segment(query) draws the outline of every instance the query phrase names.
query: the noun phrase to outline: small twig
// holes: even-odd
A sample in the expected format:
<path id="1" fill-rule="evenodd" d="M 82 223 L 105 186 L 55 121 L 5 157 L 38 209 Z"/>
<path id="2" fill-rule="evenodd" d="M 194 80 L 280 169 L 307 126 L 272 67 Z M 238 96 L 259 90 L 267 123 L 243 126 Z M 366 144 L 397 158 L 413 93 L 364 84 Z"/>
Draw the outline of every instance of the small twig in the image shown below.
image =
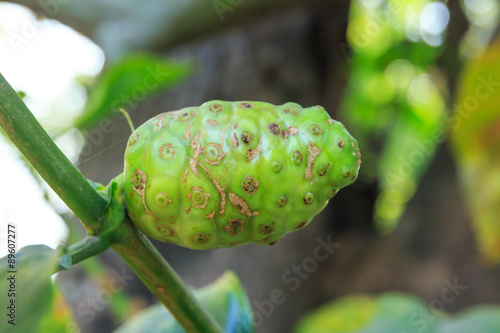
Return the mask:
<path id="1" fill-rule="evenodd" d="M 121 108 L 118 110 L 123 114 L 126 119 L 131 130 L 131 132 L 134 132 L 135 130 L 135 128 L 129 115 L 127 111 Z"/>

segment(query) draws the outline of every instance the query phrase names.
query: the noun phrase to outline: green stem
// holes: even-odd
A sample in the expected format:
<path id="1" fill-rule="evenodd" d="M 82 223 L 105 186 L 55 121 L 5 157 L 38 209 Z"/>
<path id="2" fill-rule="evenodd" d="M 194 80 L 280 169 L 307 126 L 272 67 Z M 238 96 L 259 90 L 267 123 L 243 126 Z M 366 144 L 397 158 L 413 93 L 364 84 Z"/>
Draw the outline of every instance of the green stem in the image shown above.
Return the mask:
<path id="1" fill-rule="evenodd" d="M 88 236 L 80 241 L 68 247 L 67 250 L 71 257 L 71 264 L 73 265 L 78 263 L 84 260 L 99 254 L 103 252 L 111 246 L 111 242 L 109 238 L 105 237 L 97 236 Z"/>
<path id="2" fill-rule="evenodd" d="M 173 313 L 177 314 L 176 318 L 179 323 L 181 323 L 186 332 L 223 332 L 217 323 L 212 320 L 207 320 L 208 316 L 204 311 L 200 311 L 201 306 L 181 279 L 164 259 L 150 241 L 141 233 L 133 225 L 127 217 L 125 223 L 121 225 L 121 229 L 114 234 L 112 247 L 129 265 L 137 274 L 142 281 L 163 304 Z"/>
<path id="3" fill-rule="evenodd" d="M 93 188 L 60 150 L 34 117 L 23 102 L 0 73 L 0 125 L 12 141 L 26 158 L 42 177 L 82 222 L 90 234 L 99 227 L 106 202 L 101 196 L 97 195 Z"/>
<path id="4" fill-rule="evenodd" d="M 180 278 L 149 241 L 133 226 L 125 215 L 116 215 L 115 211 L 106 208 L 107 201 L 94 190 L 90 184 L 71 163 L 50 138 L 3 76 L 0 73 L 0 125 L 25 157 L 82 222 L 90 234 L 97 238 L 89 238 L 70 247 L 74 252 L 72 256 L 76 261 L 85 259 L 86 256 L 97 253 L 105 248 L 106 243 L 117 243 L 111 246 L 129 265 L 150 290 L 169 310 L 183 328 L 188 332 L 222 333 L 222 331 L 214 320 L 204 310 Z M 115 208 L 112 201 L 109 208 Z"/>

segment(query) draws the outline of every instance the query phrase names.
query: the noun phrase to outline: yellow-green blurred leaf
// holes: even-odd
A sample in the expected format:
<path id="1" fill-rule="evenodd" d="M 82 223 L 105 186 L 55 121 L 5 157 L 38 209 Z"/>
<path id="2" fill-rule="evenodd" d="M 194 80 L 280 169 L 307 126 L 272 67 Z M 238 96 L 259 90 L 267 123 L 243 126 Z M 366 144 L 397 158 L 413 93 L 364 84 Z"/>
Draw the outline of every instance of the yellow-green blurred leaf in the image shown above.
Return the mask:
<path id="1" fill-rule="evenodd" d="M 54 299 L 48 313 L 44 317 L 41 322 L 39 326 L 39 333 L 53 333 L 78 332 L 78 326 L 74 321 L 71 309 L 66 302 L 62 293 L 58 288 L 54 288 Z"/>
<path id="2" fill-rule="evenodd" d="M 436 307 L 445 307 L 448 302 L 444 299 L 436 299 L 427 304 L 413 296 L 400 293 L 388 293 L 377 296 L 351 296 L 330 303 L 312 312 L 301 319 L 295 329 L 294 333 L 411 333 L 415 332 L 424 333 L 496 333 L 500 332 L 500 307 L 488 306 L 474 307 L 453 316 L 449 316 L 442 312 L 432 310 Z"/>
<path id="3" fill-rule="evenodd" d="M 455 111 L 450 119 L 451 135 L 453 150 L 458 164 L 460 178 L 465 195 L 474 223 L 480 250 L 487 262 L 492 263 L 500 263 L 500 42 L 496 41 L 483 56 L 470 62 L 464 69 L 458 89 Z"/>
<path id="4" fill-rule="evenodd" d="M 413 313 L 418 313 L 420 310 L 425 308 L 425 304 L 416 298 L 411 296 L 395 293 L 389 293 L 378 297 L 366 296 L 353 296 L 338 300 L 324 306 L 305 316 L 299 323 L 294 333 L 374 333 L 378 332 L 391 333 L 399 333 L 411 330 L 412 333 L 417 327 L 412 328 L 410 319 Z M 432 332 L 429 326 L 421 326 L 417 332 L 428 333 Z"/>

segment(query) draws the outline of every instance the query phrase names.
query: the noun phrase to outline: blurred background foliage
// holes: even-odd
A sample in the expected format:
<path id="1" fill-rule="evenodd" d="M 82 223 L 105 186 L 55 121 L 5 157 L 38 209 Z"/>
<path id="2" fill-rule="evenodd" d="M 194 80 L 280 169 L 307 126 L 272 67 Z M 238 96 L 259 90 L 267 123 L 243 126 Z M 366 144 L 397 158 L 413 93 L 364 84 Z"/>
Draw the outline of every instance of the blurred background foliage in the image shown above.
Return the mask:
<path id="1" fill-rule="evenodd" d="M 40 16 L 61 22 L 98 44 L 106 58 L 101 74 L 78 77 L 66 97 L 53 102 L 41 121 L 62 147 L 71 147 L 73 160 L 89 178 L 105 183 L 122 170 L 124 145 L 129 131 L 117 110 L 125 107 L 137 125 L 159 112 L 200 104 L 208 99 L 263 100 L 278 104 L 293 100 L 306 106 L 321 104 L 359 140 L 363 161 L 357 184 L 341 192 L 314 225 L 268 250 L 252 246 L 203 254 L 160 244 L 160 250 L 190 283 L 199 286 L 215 279 L 229 263 L 247 288 L 250 298 L 258 303 L 274 289 L 289 267 L 312 253 L 318 236 L 335 232 L 343 246 L 338 258 L 324 264 L 297 293 L 288 292 L 287 302 L 256 331 L 261 332 L 286 332 L 295 327 L 296 332 L 471 332 L 499 332 L 499 308 L 492 307 L 466 308 L 480 303 L 500 303 L 500 291 L 498 287 L 500 252 L 500 85 L 499 1 L 495 0 L 430 1 L 426 0 L 354 0 L 350 2 L 283 0 L 204 0 L 154 1 L 102 1 L 72 2 L 16 0 Z M 76 323 L 85 331 L 109 331 L 154 302 L 137 283 L 114 293 L 97 320 L 87 324 L 76 309 L 86 294 L 110 289 L 117 258 L 108 253 L 83 263 L 57 278 L 66 296 L 52 290 L 49 297 L 53 305 L 42 326 L 49 333 L 60 327 L 76 327 L 67 304 L 72 306 Z M 465 279 L 473 296 L 464 296 L 436 312 L 431 302 L 440 296 L 444 277 Z M 83 235 L 75 220 L 46 189 L 46 199 L 52 203 L 68 227 L 70 244 Z M 160 308 L 145 310 L 122 330 L 126 332 L 150 317 L 163 316 Z M 425 329 L 414 316 L 424 309 L 439 319 L 425 320 Z M 391 293 L 376 296 L 349 296 L 358 293 L 380 293 L 397 289 L 420 296 Z M 319 306 L 323 307 L 296 323 L 289 314 L 301 315 Z M 238 298 L 240 307 L 246 313 L 249 301 Z M 224 316 L 231 312 L 230 302 L 221 306 Z M 469 226 L 477 242 L 469 243 Z M 240 298 L 239 282 L 231 280 Z M 24 98 L 28 105 L 33 98 L 28 92 Z M 444 312 L 464 311 L 452 316 Z M 174 325 L 168 317 L 163 325 Z"/>

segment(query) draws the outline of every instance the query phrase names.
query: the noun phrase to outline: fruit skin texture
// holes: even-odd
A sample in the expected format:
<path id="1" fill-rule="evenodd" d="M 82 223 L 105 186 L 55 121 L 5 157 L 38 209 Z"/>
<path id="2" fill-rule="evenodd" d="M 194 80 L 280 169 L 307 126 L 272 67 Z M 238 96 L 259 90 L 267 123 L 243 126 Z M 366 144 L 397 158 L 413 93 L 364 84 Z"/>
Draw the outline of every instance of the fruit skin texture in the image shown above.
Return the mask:
<path id="1" fill-rule="evenodd" d="M 303 228 L 321 211 L 338 190 L 352 183 L 356 179 L 361 161 L 357 142 L 340 122 L 331 119 L 326 111 L 319 106 L 303 109 L 299 104 L 289 103 L 279 106 L 261 102 L 229 102 L 214 100 L 202 105 L 160 114 L 144 123 L 131 134 L 125 154 L 124 187 L 127 211 L 132 220 L 143 233 L 155 239 L 195 249 L 208 249 L 220 247 L 230 247 L 250 242 L 273 245 L 287 233 Z"/>

